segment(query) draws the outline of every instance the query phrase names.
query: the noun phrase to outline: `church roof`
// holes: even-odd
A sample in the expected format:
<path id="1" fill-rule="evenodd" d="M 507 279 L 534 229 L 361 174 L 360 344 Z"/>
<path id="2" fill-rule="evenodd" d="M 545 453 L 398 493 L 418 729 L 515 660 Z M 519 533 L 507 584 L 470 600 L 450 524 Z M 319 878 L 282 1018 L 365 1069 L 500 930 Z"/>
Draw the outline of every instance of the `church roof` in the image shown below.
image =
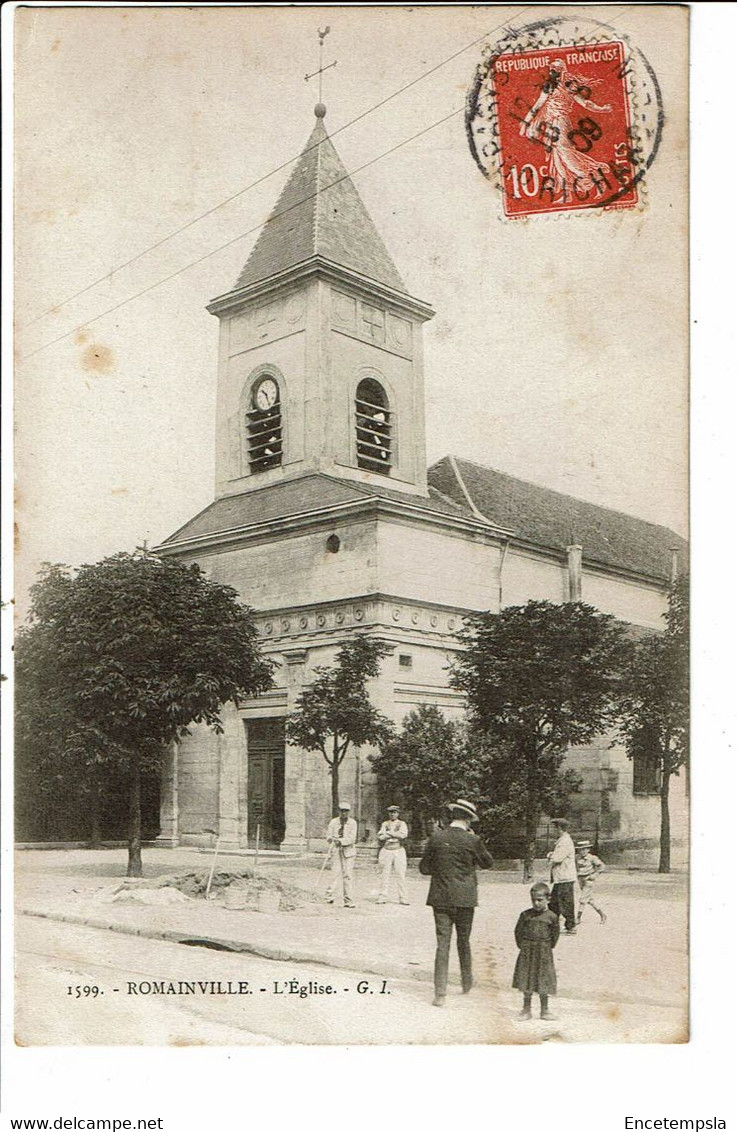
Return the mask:
<path id="1" fill-rule="evenodd" d="M 668 528 L 555 491 L 462 459 L 444 457 L 428 470 L 428 482 L 447 498 L 466 508 L 467 514 L 479 513 L 496 525 L 513 530 L 515 539 L 561 552 L 569 545 L 582 545 L 584 561 L 625 570 L 665 581 L 670 580 L 672 550 L 678 550 L 683 564 L 687 545 L 685 540 Z"/>
<path id="2" fill-rule="evenodd" d="M 365 484 L 316 473 L 216 500 L 162 543 L 162 548 L 172 549 L 193 539 L 216 537 L 269 521 L 296 520 L 311 513 L 371 499 L 393 501 L 442 516 L 476 521 L 485 520 L 497 528 L 512 534 L 512 539 L 562 554 L 569 545 L 582 545 L 584 561 L 637 574 L 664 582 L 670 580 L 672 551 L 677 549 L 683 564 L 687 547 L 686 540 L 667 528 L 537 485 L 463 459 L 445 457 L 428 469 L 429 497 L 408 495 L 380 484 Z"/>
<path id="3" fill-rule="evenodd" d="M 312 133 L 248 259 L 236 283 L 235 290 L 254 284 L 317 256 L 405 293 L 406 288 L 382 240 L 326 132 L 323 117 L 318 117 Z"/>
<path id="4" fill-rule="evenodd" d="M 466 510 L 451 500 L 445 500 L 432 488 L 429 497 L 415 496 L 393 490 L 382 485 L 372 485 L 342 480 L 324 474 L 314 473 L 257 490 L 220 498 L 206 508 L 167 539 L 161 546 L 172 547 L 192 539 L 222 534 L 249 526 L 280 519 L 296 519 L 311 512 L 373 498 L 390 500 L 416 506 L 445 515 L 468 518 Z"/>

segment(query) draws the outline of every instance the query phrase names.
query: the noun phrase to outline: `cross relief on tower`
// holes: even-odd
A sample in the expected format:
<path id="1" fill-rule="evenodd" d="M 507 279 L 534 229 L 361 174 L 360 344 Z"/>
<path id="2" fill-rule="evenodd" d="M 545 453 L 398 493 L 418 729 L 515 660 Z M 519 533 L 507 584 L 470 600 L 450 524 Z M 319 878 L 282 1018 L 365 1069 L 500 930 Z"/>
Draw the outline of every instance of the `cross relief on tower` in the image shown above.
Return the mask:
<path id="1" fill-rule="evenodd" d="M 399 316 L 377 305 L 364 302 L 333 288 L 332 297 L 332 326 L 334 330 L 360 340 L 368 342 L 396 355 L 410 359 L 413 354 L 412 323 L 407 319 Z"/>

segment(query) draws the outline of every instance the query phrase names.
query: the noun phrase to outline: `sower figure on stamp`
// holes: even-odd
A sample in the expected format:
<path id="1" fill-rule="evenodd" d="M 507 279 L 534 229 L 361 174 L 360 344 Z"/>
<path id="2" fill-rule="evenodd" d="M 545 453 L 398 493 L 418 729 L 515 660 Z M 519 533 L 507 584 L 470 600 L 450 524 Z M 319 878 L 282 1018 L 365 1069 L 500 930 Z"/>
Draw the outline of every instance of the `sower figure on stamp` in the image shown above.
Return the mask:
<path id="1" fill-rule="evenodd" d="M 598 913 L 602 924 L 606 922 L 607 916 L 595 897 L 596 882 L 598 877 L 605 869 L 603 862 L 591 852 L 591 841 L 584 840 L 576 843 L 576 866 L 580 888 L 579 907 L 577 918 L 577 923 L 581 922 L 584 909 L 588 904 Z"/>
<path id="2" fill-rule="evenodd" d="M 328 825 L 327 838 L 332 850 L 331 856 L 332 878 L 325 897 L 328 903 L 334 903 L 336 892 L 342 888 L 344 908 L 354 908 L 353 893 L 353 876 L 356 854 L 357 826 L 356 820 L 350 817 L 350 804 L 342 801 L 339 805 L 339 816 L 332 819 Z"/>
<path id="3" fill-rule="evenodd" d="M 470 830 L 471 823 L 479 820 L 476 808 L 469 802 L 460 799 L 448 806 L 451 820 L 447 829 L 432 833 L 419 866 L 421 874 L 432 877 L 426 904 L 433 908 L 437 942 L 434 972 L 435 997 L 432 1005 L 444 1007 L 447 988 L 449 955 L 453 927 L 455 927 L 463 993 L 468 993 L 473 986 L 470 938 L 475 908 L 478 902 L 476 868 L 490 868 L 493 860 L 479 837 Z"/>
<path id="4" fill-rule="evenodd" d="M 552 823 L 558 830 L 559 836 L 553 849 L 547 856 L 551 864 L 551 872 L 552 892 L 550 900 L 550 910 L 559 916 L 564 916 L 566 934 L 576 934 L 575 887 L 577 876 L 574 843 L 568 831 L 568 822 L 564 819 L 554 819 Z"/>
<path id="5" fill-rule="evenodd" d="M 527 113 L 520 127 L 519 133 L 543 144 L 548 152 L 549 179 L 555 199 L 569 199 L 575 194 L 584 194 L 592 190 L 602 197 L 609 164 L 582 152 L 588 139 L 574 123 L 581 109 L 601 113 L 611 112 L 612 108 L 609 104 L 600 105 L 590 99 L 591 88 L 598 80 L 587 80 L 568 72 L 563 61 L 559 59 L 553 62 L 549 76 L 532 108 Z M 580 120 L 592 123 L 601 137 L 601 130 L 591 118 Z M 577 133 L 584 139 L 584 145 L 575 143 Z"/>
<path id="6" fill-rule="evenodd" d="M 386 904 L 391 874 L 395 872 L 397 877 L 399 904 L 408 905 L 406 882 L 407 859 L 405 846 L 408 836 L 408 826 L 399 817 L 399 807 L 391 805 L 388 809 L 389 819 L 383 822 L 378 833 L 380 847 L 378 858 L 381 881 L 377 903 Z"/>

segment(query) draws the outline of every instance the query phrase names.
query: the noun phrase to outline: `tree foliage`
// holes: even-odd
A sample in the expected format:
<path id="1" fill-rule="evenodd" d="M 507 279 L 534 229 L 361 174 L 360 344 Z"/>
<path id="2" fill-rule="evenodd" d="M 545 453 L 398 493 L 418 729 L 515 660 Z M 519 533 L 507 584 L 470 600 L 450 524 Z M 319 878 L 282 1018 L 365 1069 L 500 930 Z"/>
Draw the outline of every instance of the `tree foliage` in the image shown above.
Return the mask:
<path id="1" fill-rule="evenodd" d="M 406 716 L 401 732 L 391 737 L 371 759 L 378 781 L 382 802 L 400 804 L 409 817 L 413 841 L 422 838 L 427 832 L 431 822 L 440 818 L 445 804 L 460 796 L 478 796 L 480 775 L 478 763 L 474 760 L 467 741 L 467 730 L 463 723 L 447 720 L 436 706 L 423 705 Z"/>
<path id="2" fill-rule="evenodd" d="M 366 681 L 379 675 L 381 660 L 392 652 L 392 647 L 377 638 L 358 633 L 340 646 L 334 666 L 317 666 L 313 680 L 298 697 L 296 712 L 287 719 L 285 731 L 288 743 L 310 751 L 320 751 L 329 767 L 333 813 L 338 812 L 340 767 L 350 745 L 379 744 L 387 741 L 393 733 L 393 723 L 371 704 Z"/>
<path id="3" fill-rule="evenodd" d="M 157 767 L 168 744 L 188 733 L 192 723 L 203 723 L 221 732 L 219 712 L 224 703 L 256 694 L 271 685 L 271 664 L 261 656 L 250 610 L 239 603 L 234 589 L 208 580 L 199 567 L 144 552 L 118 554 L 74 571 L 62 565 L 46 565 L 33 589 L 29 621 L 18 633 L 16 653 L 18 741 L 41 764 L 44 757 L 91 782 L 95 771 L 124 769 L 131 783 L 131 828 L 129 873 L 140 873 L 140 776 L 143 769 Z"/>
<path id="4" fill-rule="evenodd" d="M 671 587 L 663 632 L 632 642 L 622 680 L 620 708 L 621 712 L 620 731 L 630 758 L 644 760 L 653 764 L 660 782 L 661 824 L 659 872 L 670 871 L 670 826 L 669 797 L 670 781 L 689 761 L 689 584 L 687 575 L 682 574 Z"/>
<path id="5" fill-rule="evenodd" d="M 618 676 L 624 653 L 624 628 L 613 619 L 580 602 L 557 604 L 545 601 L 528 601 L 524 606 L 508 607 L 498 614 L 484 613 L 467 619 L 461 638 L 464 647 L 453 666 L 451 683 L 468 696 L 472 728 L 489 751 L 489 782 L 497 781 L 491 796 L 505 821 L 521 820 L 525 847 L 525 873 L 530 873 L 537 827 L 543 810 L 576 786 L 575 777 L 560 771 L 569 746 L 585 744 L 617 719 Z"/>
<path id="6" fill-rule="evenodd" d="M 411 834 L 415 843 L 425 835 L 433 822 L 441 818 L 448 803 L 458 797 L 467 797 L 478 805 L 481 817 L 479 830 L 494 854 L 503 857 L 517 857 L 525 855 L 524 826 L 527 802 L 523 766 L 508 746 L 486 736 L 466 721 L 449 721 L 436 706 L 421 706 L 406 717 L 401 732 L 370 759 L 377 773 L 380 793 L 385 803 L 398 802 L 410 817 Z M 574 771 L 564 771 L 542 779 L 539 802 L 546 812 L 561 812 L 570 794 L 580 787 L 580 778 Z"/>

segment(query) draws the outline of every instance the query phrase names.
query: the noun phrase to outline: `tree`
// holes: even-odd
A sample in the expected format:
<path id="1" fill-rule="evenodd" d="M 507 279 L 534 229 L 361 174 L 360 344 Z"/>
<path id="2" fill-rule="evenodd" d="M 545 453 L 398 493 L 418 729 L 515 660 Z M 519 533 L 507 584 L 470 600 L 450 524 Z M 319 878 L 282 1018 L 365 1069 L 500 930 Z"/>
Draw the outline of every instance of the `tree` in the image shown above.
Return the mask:
<path id="1" fill-rule="evenodd" d="M 651 765 L 659 782 L 660 808 L 660 839 L 659 872 L 670 872 L 670 820 L 669 797 L 671 778 L 689 763 L 689 579 L 683 573 L 670 588 L 665 631 L 632 643 L 622 682 L 620 731 L 630 758 L 643 760 Z"/>
<path id="2" fill-rule="evenodd" d="M 379 639 L 358 633 L 340 646 L 334 666 L 317 666 L 314 680 L 299 696 L 295 713 L 287 719 L 285 729 L 287 742 L 309 751 L 320 751 L 329 767 L 333 814 L 338 812 L 340 767 L 350 744 L 357 746 L 369 743 L 378 745 L 388 741 L 394 730 L 392 722 L 378 711 L 371 703 L 366 686 L 367 680 L 379 674 L 381 660 L 392 652 L 392 647 Z"/>
<path id="3" fill-rule="evenodd" d="M 43 749 L 70 774 L 85 777 L 91 791 L 97 775 L 123 770 L 129 783 L 129 876 L 141 876 L 141 771 L 159 767 L 167 745 L 187 734 L 192 723 L 205 723 L 218 732 L 223 731 L 218 712 L 224 703 L 256 694 L 271 686 L 271 664 L 261 656 L 251 611 L 238 602 L 235 589 L 208 580 L 199 567 L 142 551 L 134 554 L 120 553 L 74 571 L 62 565 L 46 565 L 33 588 L 29 622 L 18 634 L 16 656 L 19 740 L 26 749 L 26 762 Z"/>
<path id="4" fill-rule="evenodd" d="M 371 761 L 377 773 L 381 795 L 398 800 L 410 815 L 413 833 L 422 835 L 431 819 L 438 817 L 447 803 L 457 797 L 466 797 L 478 804 L 480 815 L 479 831 L 494 854 L 505 857 L 525 856 L 525 841 L 521 831 L 524 827 L 526 800 L 523 766 L 505 744 L 491 740 L 467 721 L 448 721 L 436 706 L 423 706 L 408 715 L 400 732 Z M 563 810 L 570 794 L 580 788 L 580 776 L 569 770 L 552 776 L 540 784 L 540 806 L 549 813 Z"/>
<path id="5" fill-rule="evenodd" d="M 480 766 L 469 750 L 464 723 L 447 720 L 436 706 L 421 706 L 406 717 L 401 732 L 393 736 L 382 747 L 379 753 L 371 755 L 371 762 L 377 774 L 380 792 L 384 800 L 398 801 L 410 816 L 411 829 L 415 838 L 423 836 L 430 821 L 439 816 L 444 806 L 458 796 L 478 796 Z"/>
<path id="6" fill-rule="evenodd" d="M 615 721 L 619 670 L 624 651 L 624 628 L 611 618 L 580 602 L 557 604 L 546 601 L 528 601 L 525 606 L 509 607 L 497 614 L 485 613 L 468 618 L 460 636 L 464 649 L 453 663 L 451 685 L 467 693 L 472 727 L 494 751 L 495 775 L 502 780 L 507 816 L 522 816 L 525 879 L 531 875 L 536 833 L 544 805 L 576 784 L 559 773 L 568 748 L 588 741 Z"/>
<path id="7" fill-rule="evenodd" d="M 478 786 L 475 798 L 480 808 L 480 830 L 495 856 L 507 858 L 522 858 L 525 863 L 524 879 L 530 879 L 532 864 L 531 839 L 534 847 L 534 831 L 530 838 L 527 821 L 529 811 L 527 768 L 525 762 L 519 759 L 509 742 L 489 738 L 470 724 L 468 736 L 469 749 L 473 754 L 478 770 Z M 540 773 L 538 777 L 538 793 L 539 813 L 557 814 L 566 813 L 571 795 L 581 790 L 582 778 L 572 769 L 561 769 L 543 756 L 540 760 Z"/>

